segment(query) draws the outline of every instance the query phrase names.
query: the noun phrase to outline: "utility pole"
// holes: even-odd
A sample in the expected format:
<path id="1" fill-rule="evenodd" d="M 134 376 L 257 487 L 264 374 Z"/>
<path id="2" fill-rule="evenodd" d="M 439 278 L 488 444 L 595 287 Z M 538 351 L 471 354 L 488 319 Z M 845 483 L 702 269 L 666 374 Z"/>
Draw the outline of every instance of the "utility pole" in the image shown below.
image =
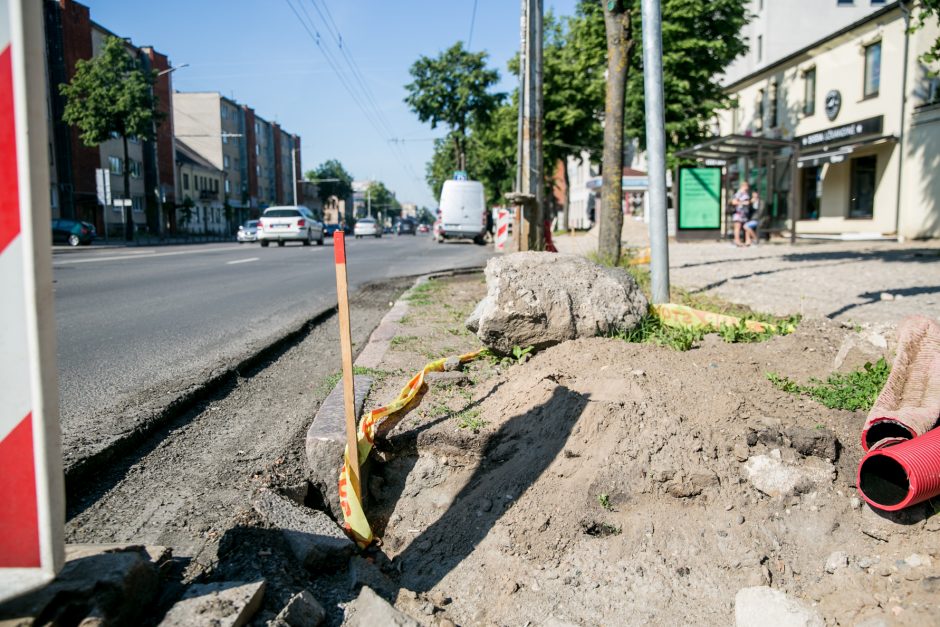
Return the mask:
<path id="1" fill-rule="evenodd" d="M 662 30 L 660 0 L 642 0 L 642 18 L 643 54 L 647 156 L 649 172 L 650 219 L 649 228 L 651 247 L 651 284 L 652 300 L 654 304 L 668 303 L 670 298 L 668 235 L 665 176 L 666 172 L 663 83 L 662 62 Z"/>
<path id="2" fill-rule="evenodd" d="M 544 246 L 543 206 L 544 200 L 542 144 L 543 92 L 543 0 L 522 0 L 523 26 L 521 46 L 522 85 L 520 90 L 521 138 L 519 177 L 519 192 L 516 196 L 516 202 L 522 206 L 521 214 L 519 250 L 542 250 Z"/>
<path id="3" fill-rule="evenodd" d="M 367 209 L 368 217 L 370 218 L 372 217 L 371 210 L 371 181 L 370 184 L 368 188 L 367 189 Z"/>
<path id="4" fill-rule="evenodd" d="M 293 203 L 295 206 L 298 205 L 297 190 L 298 185 L 297 170 L 297 148 L 292 148 L 292 190 Z"/>

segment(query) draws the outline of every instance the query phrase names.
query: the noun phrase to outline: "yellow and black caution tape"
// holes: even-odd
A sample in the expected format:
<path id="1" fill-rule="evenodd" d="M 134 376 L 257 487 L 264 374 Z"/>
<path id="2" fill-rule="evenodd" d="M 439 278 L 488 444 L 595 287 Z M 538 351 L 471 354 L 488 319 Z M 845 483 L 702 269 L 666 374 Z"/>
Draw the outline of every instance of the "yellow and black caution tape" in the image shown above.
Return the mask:
<path id="1" fill-rule="evenodd" d="M 418 405 L 426 389 L 424 382 L 426 373 L 443 371 L 446 358 L 442 358 L 429 363 L 406 384 L 396 398 L 388 405 L 371 410 L 360 422 L 357 433 L 358 455 L 360 465 L 364 464 L 372 449 L 375 436 L 380 426 L 385 426 L 389 430 L 411 410 Z M 350 488 L 348 454 L 344 454 L 344 461 L 339 480 L 339 496 L 346 529 L 353 537 L 359 546 L 365 548 L 375 539 L 363 509 L 360 495 Z M 470 362 L 478 358 L 484 353 L 482 349 L 459 356 L 461 364 Z"/>

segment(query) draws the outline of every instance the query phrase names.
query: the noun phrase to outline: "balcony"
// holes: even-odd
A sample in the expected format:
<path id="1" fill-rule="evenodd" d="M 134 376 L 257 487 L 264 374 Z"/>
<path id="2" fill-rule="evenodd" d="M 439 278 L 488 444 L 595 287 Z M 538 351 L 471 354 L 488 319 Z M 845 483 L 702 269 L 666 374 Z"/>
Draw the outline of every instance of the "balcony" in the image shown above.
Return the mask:
<path id="1" fill-rule="evenodd" d="M 219 191 L 201 190 L 199 192 L 199 200 L 204 201 L 215 200 L 219 199 Z"/>

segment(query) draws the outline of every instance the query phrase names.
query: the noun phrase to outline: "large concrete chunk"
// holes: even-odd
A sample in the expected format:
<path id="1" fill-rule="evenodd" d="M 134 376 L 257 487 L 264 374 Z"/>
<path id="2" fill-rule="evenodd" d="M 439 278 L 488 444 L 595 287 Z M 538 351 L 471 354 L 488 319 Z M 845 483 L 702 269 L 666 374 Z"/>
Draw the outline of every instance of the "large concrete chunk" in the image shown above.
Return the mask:
<path id="1" fill-rule="evenodd" d="M 735 596 L 735 627 L 822 627 L 824 622 L 818 613 L 805 603 L 782 592 L 766 586 L 758 586 L 740 589 Z"/>
<path id="2" fill-rule="evenodd" d="M 346 566 L 347 560 L 354 552 L 355 546 L 331 518 L 323 512 L 300 506 L 272 492 L 263 492 L 253 507 L 271 524 L 279 529 L 299 562 L 311 571 L 328 570 L 335 570 Z"/>
<path id="3" fill-rule="evenodd" d="M 307 432 L 305 445 L 310 481 L 319 492 L 332 515 L 338 519 L 341 515 L 338 488 L 339 474 L 342 466 L 346 440 L 343 389 L 341 380 L 323 402 Z M 361 416 L 364 403 L 374 381 L 370 376 L 354 376 L 356 418 Z M 360 480 L 367 485 L 367 478 L 364 470 Z"/>
<path id="4" fill-rule="evenodd" d="M 567 340 L 604 335 L 621 330 L 632 329 L 647 312 L 648 302 L 631 276 L 622 268 L 605 268 L 580 256 L 535 252 L 523 252 L 490 259 L 485 270 L 488 292 L 466 323 L 487 347 L 500 354 L 509 354 L 515 346 L 542 349 Z"/>
<path id="5" fill-rule="evenodd" d="M 256 582 L 219 582 L 207 584 L 198 584 L 190 586 L 179 601 L 171 608 L 159 625 L 163 627 L 240 627 L 248 623 L 262 604 L 265 585 L 264 580 Z"/>
<path id="6" fill-rule="evenodd" d="M 291 597 L 291 598 L 283 609 L 267 627 L 317 627 L 324 622 L 326 614 L 324 609 L 313 595 L 305 589 Z"/>
<path id="7" fill-rule="evenodd" d="M 378 626 L 399 627 L 420 627 L 420 623 L 409 616 L 399 611 L 379 596 L 367 586 L 363 586 L 358 597 L 346 607 L 343 625 L 345 627 L 374 627 Z"/>

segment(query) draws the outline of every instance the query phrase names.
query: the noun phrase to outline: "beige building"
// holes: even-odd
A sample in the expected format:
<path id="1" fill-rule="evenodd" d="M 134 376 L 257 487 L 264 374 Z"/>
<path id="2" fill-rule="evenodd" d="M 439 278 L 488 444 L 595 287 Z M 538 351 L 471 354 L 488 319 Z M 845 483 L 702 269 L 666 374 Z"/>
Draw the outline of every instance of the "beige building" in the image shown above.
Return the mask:
<path id="1" fill-rule="evenodd" d="M 231 235 L 237 226 L 233 209 L 226 210 L 223 193 L 225 177 L 223 171 L 202 157 L 182 140 L 176 139 L 177 196 L 181 201 L 176 210 L 176 221 L 179 231 L 198 235 Z"/>
<path id="2" fill-rule="evenodd" d="M 762 191 L 770 225 L 787 230 L 795 217 L 797 235 L 892 236 L 903 238 L 940 237 L 940 177 L 934 176 L 940 157 L 940 89 L 919 58 L 940 35 L 936 21 L 911 34 L 904 6 L 895 1 L 836 32 L 727 85 L 726 91 L 737 100 L 736 108 L 721 113 L 717 122 L 718 138 L 687 151 L 710 165 L 723 165 L 725 194 L 745 178 Z"/>

